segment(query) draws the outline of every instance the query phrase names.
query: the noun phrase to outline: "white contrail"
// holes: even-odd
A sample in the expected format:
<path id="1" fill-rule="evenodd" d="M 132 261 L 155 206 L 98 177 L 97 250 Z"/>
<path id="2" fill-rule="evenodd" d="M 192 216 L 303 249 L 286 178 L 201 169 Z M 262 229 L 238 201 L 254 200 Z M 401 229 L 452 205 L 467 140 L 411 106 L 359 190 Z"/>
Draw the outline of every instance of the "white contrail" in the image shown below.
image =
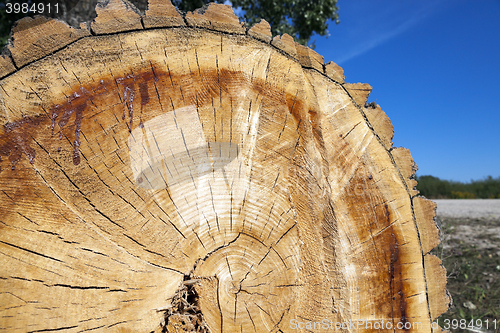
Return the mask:
<path id="1" fill-rule="evenodd" d="M 364 21 L 370 27 L 359 27 L 359 36 L 366 37 L 366 31 L 374 31 L 368 39 L 362 40 L 355 43 L 353 49 L 335 59 L 336 63 L 341 64 L 349 60 L 367 52 L 385 42 L 402 34 L 429 16 L 437 12 L 447 0 L 439 1 L 425 2 L 426 6 L 417 11 L 413 12 L 410 17 L 402 22 L 396 22 L 401 20 L 400 17 L 393 12 L 388 12 L 384 15 L 377 16 L 375 21 L 369 20 Z M 383 22 L 378 28 L 373 25 L 379 22 Z"/>

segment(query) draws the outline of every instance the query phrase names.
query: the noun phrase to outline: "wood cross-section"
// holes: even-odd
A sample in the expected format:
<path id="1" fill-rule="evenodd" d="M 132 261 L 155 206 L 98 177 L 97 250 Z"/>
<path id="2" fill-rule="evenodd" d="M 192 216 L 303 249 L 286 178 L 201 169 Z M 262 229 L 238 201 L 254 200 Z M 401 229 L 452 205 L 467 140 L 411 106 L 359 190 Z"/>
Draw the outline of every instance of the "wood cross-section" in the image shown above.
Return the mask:
<path id="1" fill-rule="evenodd" d="M 309 323 L 329 322 L 326 331 L 369 332 L 370 328 L 341 325 L 352 322 L 390 322 L 392 332 L 417 331 L 406 324 L 423 323 L 418 332 L 439 332 L 429 324 L 447 308 L 446 277 L 438 259 L 428 252 L 438 243 L 438 232 L 433 220 L 436 205 L 415 195 L 413 175 L 416 167 L 407 149 L 392 149 L 392 125 L 379 106 L 365 105 L 371 86 L 344 83 L 343 70 L 308 48 L 296 44 L 290 35 L 272 38 L 265 20 L 247 31 L 227 6 L 214 4 L 183 17 L 167 2 L 153 1 L 143 17 L 127 1 L 113 0 L 98 6 L 98 16 L 90 26 L 94 35 L 82 32 L 37 52 L 26 52 L 28 39 L 14 43 L 10 58 L 0 58 L 0 178 L 0 327 L 9 332 L 86 331 L 147 332 L 293 332 Z M 37 33 L 37 28 L 28 26 L 22 34 Z M 31 36 L 35 42 L 44 36 Z M 64 26 L 54 22 L 46 26 Z"/>

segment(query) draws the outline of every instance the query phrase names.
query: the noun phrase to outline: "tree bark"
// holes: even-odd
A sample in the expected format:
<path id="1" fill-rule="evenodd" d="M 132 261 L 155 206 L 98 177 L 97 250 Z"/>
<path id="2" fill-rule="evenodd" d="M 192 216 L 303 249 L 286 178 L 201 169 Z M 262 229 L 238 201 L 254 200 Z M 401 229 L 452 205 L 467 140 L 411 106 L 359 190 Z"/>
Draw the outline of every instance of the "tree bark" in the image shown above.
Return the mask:
<path id="1" fill-rule="evenodd" d="M 10 332 L 68 331 L 167 332 L 265 332 L 312 331 L 319 321 L 325 331 L 368 332 L 370 325 L 382 325 L 386 331 L 416 331 L 415 322 L 424 325 L 418 332 L 439 332 L 428 324 L 446 310 L 450 301 L 445 289 L 446 275 L 439 259 L 429 253 L 439 242 L 438 230 L 434 224 L 435 204 L 417 195 L 413 178 L 416 167 L 407 149 L 392 147 L 392 124 L 378 105 L 365 105 L 371 89 L 369 85 L 344 83 L 343 70 L 333 62 L 325 65 L 321 56 L 285 35 L 271 40 L 269 25 L 264 21 L 246 31 L 227 5 L 213 5 L 182 17 L 169 2 L 152 0 L 144 16 L 120 0 L 112 0 L 97 7 L 97 19 L 77 30 L 60 22 L 25 19 L 25 29 L 14 34 L 9 57 L 0 58 L 0 158 L 0 264 L 0 327 Z"/>

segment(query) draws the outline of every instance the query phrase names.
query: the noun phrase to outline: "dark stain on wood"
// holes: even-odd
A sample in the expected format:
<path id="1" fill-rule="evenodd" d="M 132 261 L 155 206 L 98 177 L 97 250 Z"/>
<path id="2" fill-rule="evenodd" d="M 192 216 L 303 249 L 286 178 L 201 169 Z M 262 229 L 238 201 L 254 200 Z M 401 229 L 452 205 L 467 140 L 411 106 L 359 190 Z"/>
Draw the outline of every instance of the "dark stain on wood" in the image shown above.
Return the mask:
<path id="1" fill-rule="evenodd" d="M 46 122 L 48 126 L 52 122 L 52 132 L 59 131 L 59 138 L 62 139 L 64 129 L 74 127 L 73 152 L 73 165 L 78 165 L 81 161 L 79 152 L 82 123 L 94 113 L 90 114 L 91 109 L 97 110 L 100 106 L 109 106 L 108 99 L 114 94 L 118 93 L 124 106 L 122 120 L 126 119 L 127 109 L 129 118 L 127 122 L 129 131 L 133 130 L 134 104 L 135 95 L 139 95 L 141 108 L 141 118 L 138 126 L 142 126 L 143 107 L 151 102 L 149 91 L 151 85 L 158 83 L 158 90 L 170 90 L 176 94 L 180 88 L 185 105 L 194 105 L 201 106 L 211 102 L 212 98 L 217 97 L 224 93 L 237 97 L 244 86 L 267 98 L 266 104 L 287 107 L 297 123 L 304 123 L 299 121 L 303 114 L 304 103 L 295 91 L 292 95 L 279 87 L 273 86 L 261 80 L 251 79 L 248 75 L 242 72 L 232 71 L 225 69 L 201 69 L 201 78 L 198 71 L 189 74 L 177 75 L 161 70 L 152 65 L 133 74 L 129 74 L 119 77 L 102 77 L 98 84 L 92 83 L 82 85 L 66 93 L 67 98 L 48 107 L 51 111 L 50 118 L 41 115 L 36 117 L 24 118 L 18 121 L 6 124 L 4 134 L 0 134 L 0 156 L 8 156 L 14 166 L 21 158 L 22 154 L 26 155 L 32 164 L 35 157 L 35 150 L 30 146 L 31 138 L 39 125 Z"/>
<path id="2" fill-rule="evenodd" d="M 386 202 L 384 205 L 386 219 L 388 224 L 390 224 L 390 214 L 389 210 L 388 205 Z"/>
<path id="3" fill-rule="evenodd" d="M 406 327 L 407 319 L 407 304 L 405 300 L 405 295 L 403 286 L 402 269 L 400 259 L 400 245 L 394 232 L 394 228 L 392 226 L 391 229 L 390 258 L 390 287 L 392 296 L 393 304 L 393 317 L 394 319 L 399 311 L 400 318 L 400 322 L 399 327 L 402 327 L 405 331 L 409 331 Z M 398 311 L 395 311 L 394 306 L 399 307 Z M 396 325 L 399 323 L 393 323 Z"/>
<path id="4" fill-rule="evenodd" d="M 33 136 L 37 130 L 39 125 L 47 118 L 43 116 L 39 116 L 35 117 L 25 117 L 20 120 L 10 123 L 4 125 L 4 134 L 0 134 L 0 162 L 2 161 L 1 156 L 8 156 L 12 169 L 15 169 L 15 165 L 19 162 L 23 154 L 27 157 L 30 163 L 33 165 L 36 154 L 35 150 L 31 147 L 30 143 Z"/>
<path id="5" fill-rule="evenodd" d="M 123 111 L 122 120 L 125 120 L 126 116 L 126 109 L 128 109 L 129 121 L 130 124 L 129 129 L 130 133 L 132 131 L 133 121 L 133 102 L 135 95 L 135 81 L 138 79 L 145 79 L 141 75 L 137 76 L 133 75 L 134 74 L 130 74 L 122 77 L 116 79 L 117 84 L 122 85 L 124 90 L 123 95 L 123 99 L 124 107 Z M 142 80 L 142 83 L 147 84 L 146 81 Z M 142 110 L 142 104 L 141 107 Z"/>
<path id="6" fill-rule="evenodd" d="M 365 244 L 364 257 L 369 253 L 374 253 L 369 256 L 375 259 L 365 263 L 365 269 L 368 273 L 369 279 L 365 279 L 364 274 L 359 274 L 359 278 L 364 281 L 358 283 L 364 285 L 369 290 L 377 289 L 377 299 L 372 300 L 375 304 L 380 304 L 375 315 L 381 318 L 393 318 L 393 328 L 400 322 L 404 326 L 408 319 L 405 286 L 403 275 L 403 266 L 401 262 L 404 250 L 400 228 L 390 224 L 396 223 L 389 204 L 380 195 L 381 191 L 374 182 L 368 181 L 366 175 L 371 173 L 364 164 L 360 164 L 349 183 L 337 199 L 348 204 L 348 215 L 351 219 L 352 233 L 352 238 L 357 240 L 358 244 Z M 365 311 L 374 311 L 370 307 Z"/>
<path id="7" fill-rule="evenodd" d="M 138 82 L 141 101 L 140 100 L 141 106 L 141 113 L 140 118 L 139 127 L 143 127 L 142 117 L 143 111 L 143 107 L 147 104 L 148 104 L 150 99 L 149 96 L 149 87 L 147 83 L 148 82 L 141 81 L 139 82 Z M 156 75 L 155 78 L 156 80 Z"/>
<path id="8" fill-rule="evenodd" d="M 66 105 L 55 105 L 52 109 L 52 130 L 54 130 L 56 121 L 60 116 L 58 123 L 60 130 L 59 134 L 60 140 L 62 137 L 62 130 L 68 123 L 72 115 L 75 114 L 75 119 L 74 123 L 75 127 L 75 138 L 73 144 L 74 148 L 73 153 L 73 163 L 77 166 L 80 162 L 80 156 L 79 152 L 80 140 L 81 124 L 84 110 L 87 108 L 88 101 L 92 99 L 92 96 L 87 89 L 81 87 L 79 92 L 75 92 L 69 96 Z"/>

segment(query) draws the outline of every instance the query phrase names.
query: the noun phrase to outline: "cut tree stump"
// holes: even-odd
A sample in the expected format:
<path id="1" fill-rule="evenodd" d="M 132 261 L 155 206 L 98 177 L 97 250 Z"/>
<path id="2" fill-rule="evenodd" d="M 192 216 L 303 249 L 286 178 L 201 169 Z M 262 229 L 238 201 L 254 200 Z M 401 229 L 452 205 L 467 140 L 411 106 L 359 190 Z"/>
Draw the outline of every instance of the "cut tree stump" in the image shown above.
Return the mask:
<path id="1" fill-rule="evenodd" d="M 265 20 L 247 31 L 228 6 L 213 4 L 182 17 L 167 1 L 152 0 L 145 17 L 123 0 L 100 2 L 95 21 L 76 30 L 59 21 L 25 20 L 21 31 L 14 29 L 11 57 L 0 58 L 0 243 L 0 328 L 6 332 L 289 332 L 318 330 L 320 323 L 322 331 L 367 332 L 378 328 L 390 332 L 440 332 L 438 326 L 429 324 L 447 309 L 450 299 L 445 290 L 446 275 L 439 259 L 428 252 L 440 241 L 434 221 L 435 204 L 416 195 L 414 177 L 415 165 L 408 150 L 392 148 L 392 125 L 380 107 L 366 104 L 370 85 L 344 83 L 343 70 L 306 47 L 297 45 L 289 35 L 272 38 Z M 62 33 L 46 28 L 57 26 Z"/>

